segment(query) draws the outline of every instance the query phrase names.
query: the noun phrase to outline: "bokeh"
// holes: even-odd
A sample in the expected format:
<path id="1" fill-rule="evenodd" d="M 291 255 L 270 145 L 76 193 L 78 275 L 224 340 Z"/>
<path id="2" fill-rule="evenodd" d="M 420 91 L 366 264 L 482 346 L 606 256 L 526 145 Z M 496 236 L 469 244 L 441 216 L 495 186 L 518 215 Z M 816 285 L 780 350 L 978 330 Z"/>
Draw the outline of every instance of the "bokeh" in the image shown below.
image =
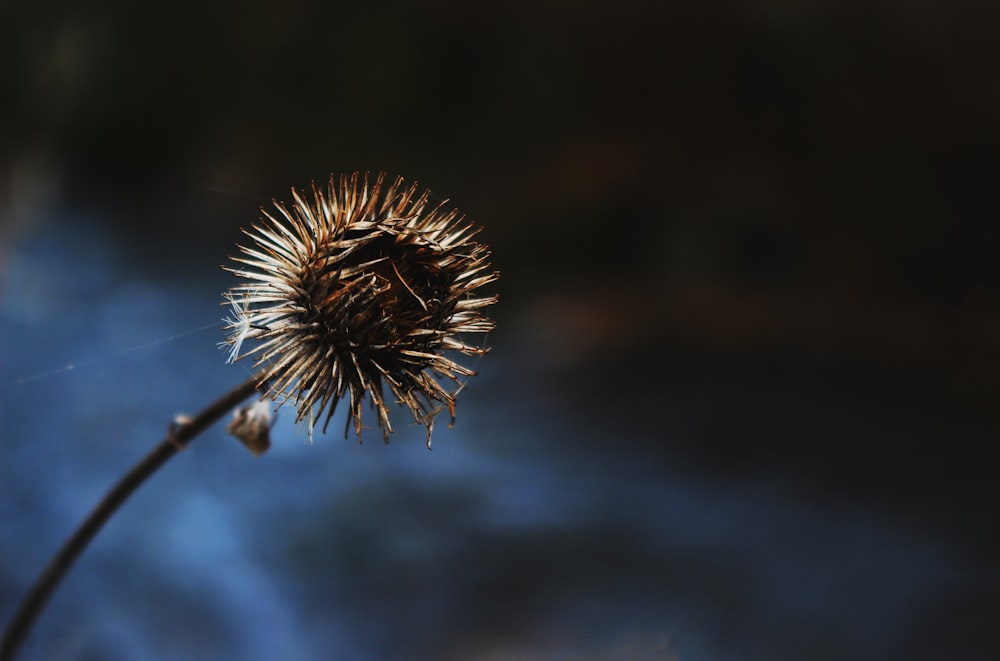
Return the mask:
<path id="1" fill-rule="evenodd" d="M 430 453 L 421 428 L 402 424 L 387 447 L 374 430 L 361 446 L 335 423 L 311 445 L 282 410 L 269 453 L 255 460 L 218 425 L 153 477 L 97 537 L 53 598 L 23 649 L 23 659 L 988 659 L 1000 645 L 1000 548 L 996 543 L 1000 278 L 996 276 L 1000 10 L 988 2 L 719 0 L 710 2 L 230 2 L 150 4 L 105 0 L 0 4 L 0 617 L 4 622 L 47 560 L 114 480 L 159 440 L 175 414 L 193 412 L 247 376 L 216 347 L 229 275 L 220 270 L 264 205 L 334 173 L 384 170 L 424 184 L 480 225 L 502 275 L 489 354 L 460 396 L 455 429 L 438 426 Z"/>

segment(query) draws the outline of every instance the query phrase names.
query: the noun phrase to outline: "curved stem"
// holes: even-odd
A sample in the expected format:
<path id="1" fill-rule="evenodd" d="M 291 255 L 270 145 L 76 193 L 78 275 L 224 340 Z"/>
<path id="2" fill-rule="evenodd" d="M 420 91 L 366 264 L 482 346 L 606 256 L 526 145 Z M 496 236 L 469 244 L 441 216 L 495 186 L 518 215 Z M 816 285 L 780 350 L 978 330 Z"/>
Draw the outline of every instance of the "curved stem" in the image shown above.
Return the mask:
<path id="1" fill-rule="evenodd" d="M 191 419 L 172 426 L 165 439 L 118 481 L 52 559 L 19 606 L 6 630 L 0 643 L 0 660 L 7 661 L 11 659 L 31 628 L 38 615 L 65 574 L 103 525 L 139 486 L 177 452 L 185 448 L 197 436 L 238 404 L 249 397 L 263 385 L 264 377 L 256 375 L 215 401 Z"/>

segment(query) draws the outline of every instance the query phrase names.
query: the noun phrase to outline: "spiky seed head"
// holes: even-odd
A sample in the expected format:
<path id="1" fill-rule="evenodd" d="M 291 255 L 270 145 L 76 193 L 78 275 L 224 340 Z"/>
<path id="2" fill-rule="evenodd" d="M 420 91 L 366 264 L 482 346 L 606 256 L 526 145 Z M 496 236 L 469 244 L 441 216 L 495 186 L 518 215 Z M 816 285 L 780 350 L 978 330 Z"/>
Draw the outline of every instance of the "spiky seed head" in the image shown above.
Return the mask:
<path id="1" fill-rule="evenodd" d="M 310 436 L 319 422 L 324 433 L 341 397 L 350 396 L 345 437 L 351 422 L 361 440 L 363 401 L 367 395 L 386 443 L 393 430 L 384 388 L 426 428 L 429 448 L 435 415 L 446 406 L 454 423 L 455 395 L 473 370 L 456 362 L 455 357 L 486 354 L 487 348 L 464 343 L 464 334 L 489 332 L 495 324 L 481 313 L 498 298 L 476 292 L 499 277 L 490 267 L 488 247 L 473 240 L 478 232 L 458 211 L 429 203 L 430 192 L 396 179 L 386 187 L 383 172 L 371 180 L 356 173 L 331 179 L 325 190 L 313 184 L 309 193 L 292 188 L 292 205 L 274 202 L 276 213 L 264 210 L 261 222 L 245 232 L 253 244 L 239 247 L 238 267 L 223 267 L 244 280 L 224 294 L 232 312 L 225 321 L 230 363 L 251 355 L 267 377 L 268 396 L 280 404 L 291 401 L 297 409 L 296 422 L 306 424 Z M 247 341 L 256 341 L 254 348 L 243 350 Z"/>

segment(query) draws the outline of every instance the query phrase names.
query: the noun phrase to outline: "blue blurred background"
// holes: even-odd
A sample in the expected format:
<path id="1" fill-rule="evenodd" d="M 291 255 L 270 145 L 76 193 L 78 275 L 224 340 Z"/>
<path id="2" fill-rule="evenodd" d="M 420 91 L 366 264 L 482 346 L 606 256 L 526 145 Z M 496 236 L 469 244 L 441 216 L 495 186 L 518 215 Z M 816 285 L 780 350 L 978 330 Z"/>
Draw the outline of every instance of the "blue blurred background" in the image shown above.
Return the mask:
<path id="1" fill-rule="evenodd" d="M 219 350 L 222 292 L 234 282 L 220 268 L 264 203 L 332 173 L 384 169 L 424 183 L 483 225 L 502 276 L 491 352 L 460 397 L 456 428 L 439 427 L 430 453 L 421 428 L 402 426 L 388 447 L 372 432 L 362 446 L 333 432 L 309 445 L 286 411 L 274 429 L 272 451 L 256 460 L 218 425 L 153 477 L 103 530 L 55 595 L 23 650 L 23 659 L 992 659 L 1000 640 L 996 462 L 1000 311 L 996 273 L 997 56 L 994 3 L 766 2 L 325 3 L 316 1 L 141 4 L 104 0 L 0 5 L 0 264 L 0 620 L 4 621 L 55 550 L 118 476 L 158 441 L 175 414 L 194 412 L 247 376 Z M 76 369 L 18 382 L 73 363 Z"/>

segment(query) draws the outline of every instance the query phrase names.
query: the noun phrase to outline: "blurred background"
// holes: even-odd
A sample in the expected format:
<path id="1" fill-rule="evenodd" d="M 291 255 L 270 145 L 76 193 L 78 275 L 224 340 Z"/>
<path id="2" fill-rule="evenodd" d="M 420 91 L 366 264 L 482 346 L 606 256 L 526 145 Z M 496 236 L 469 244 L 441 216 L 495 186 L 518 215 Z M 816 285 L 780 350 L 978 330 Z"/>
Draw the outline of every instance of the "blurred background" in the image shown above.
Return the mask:
<path id="1" fill-rule="evenodd" d="M 481 225 L 502 275 L 491 352 L 460 397 L 455 429 L 439 428 L 429 453 L 421 429 L 403 424 L 388 447 L 372 432 L 362 446 L 333 432 L 309 445 L 284 411 L 274 431 L 272 452 L 255 460 L 218 425 L 156 475 L 103 530 L 58 591 L 23 649 L 23 659 L 987 659 L 1000 643 L 996 462 L 1000 302 L 995 260 L 1000 94 L 995 2 L 721 0 L 710 2 L 231 2 L 151 4 L 105 1 L 0 3 L 0 265 L 0 617 L 4 622 L 53 552 L 115 479 L 159 440 L 173 415 L 193 412 L 247 376 L 218 350 L 221 294 L 234 280 L 219 269 L 263 204 L 332 173 L 385 170 L 425 184 Z"/>

